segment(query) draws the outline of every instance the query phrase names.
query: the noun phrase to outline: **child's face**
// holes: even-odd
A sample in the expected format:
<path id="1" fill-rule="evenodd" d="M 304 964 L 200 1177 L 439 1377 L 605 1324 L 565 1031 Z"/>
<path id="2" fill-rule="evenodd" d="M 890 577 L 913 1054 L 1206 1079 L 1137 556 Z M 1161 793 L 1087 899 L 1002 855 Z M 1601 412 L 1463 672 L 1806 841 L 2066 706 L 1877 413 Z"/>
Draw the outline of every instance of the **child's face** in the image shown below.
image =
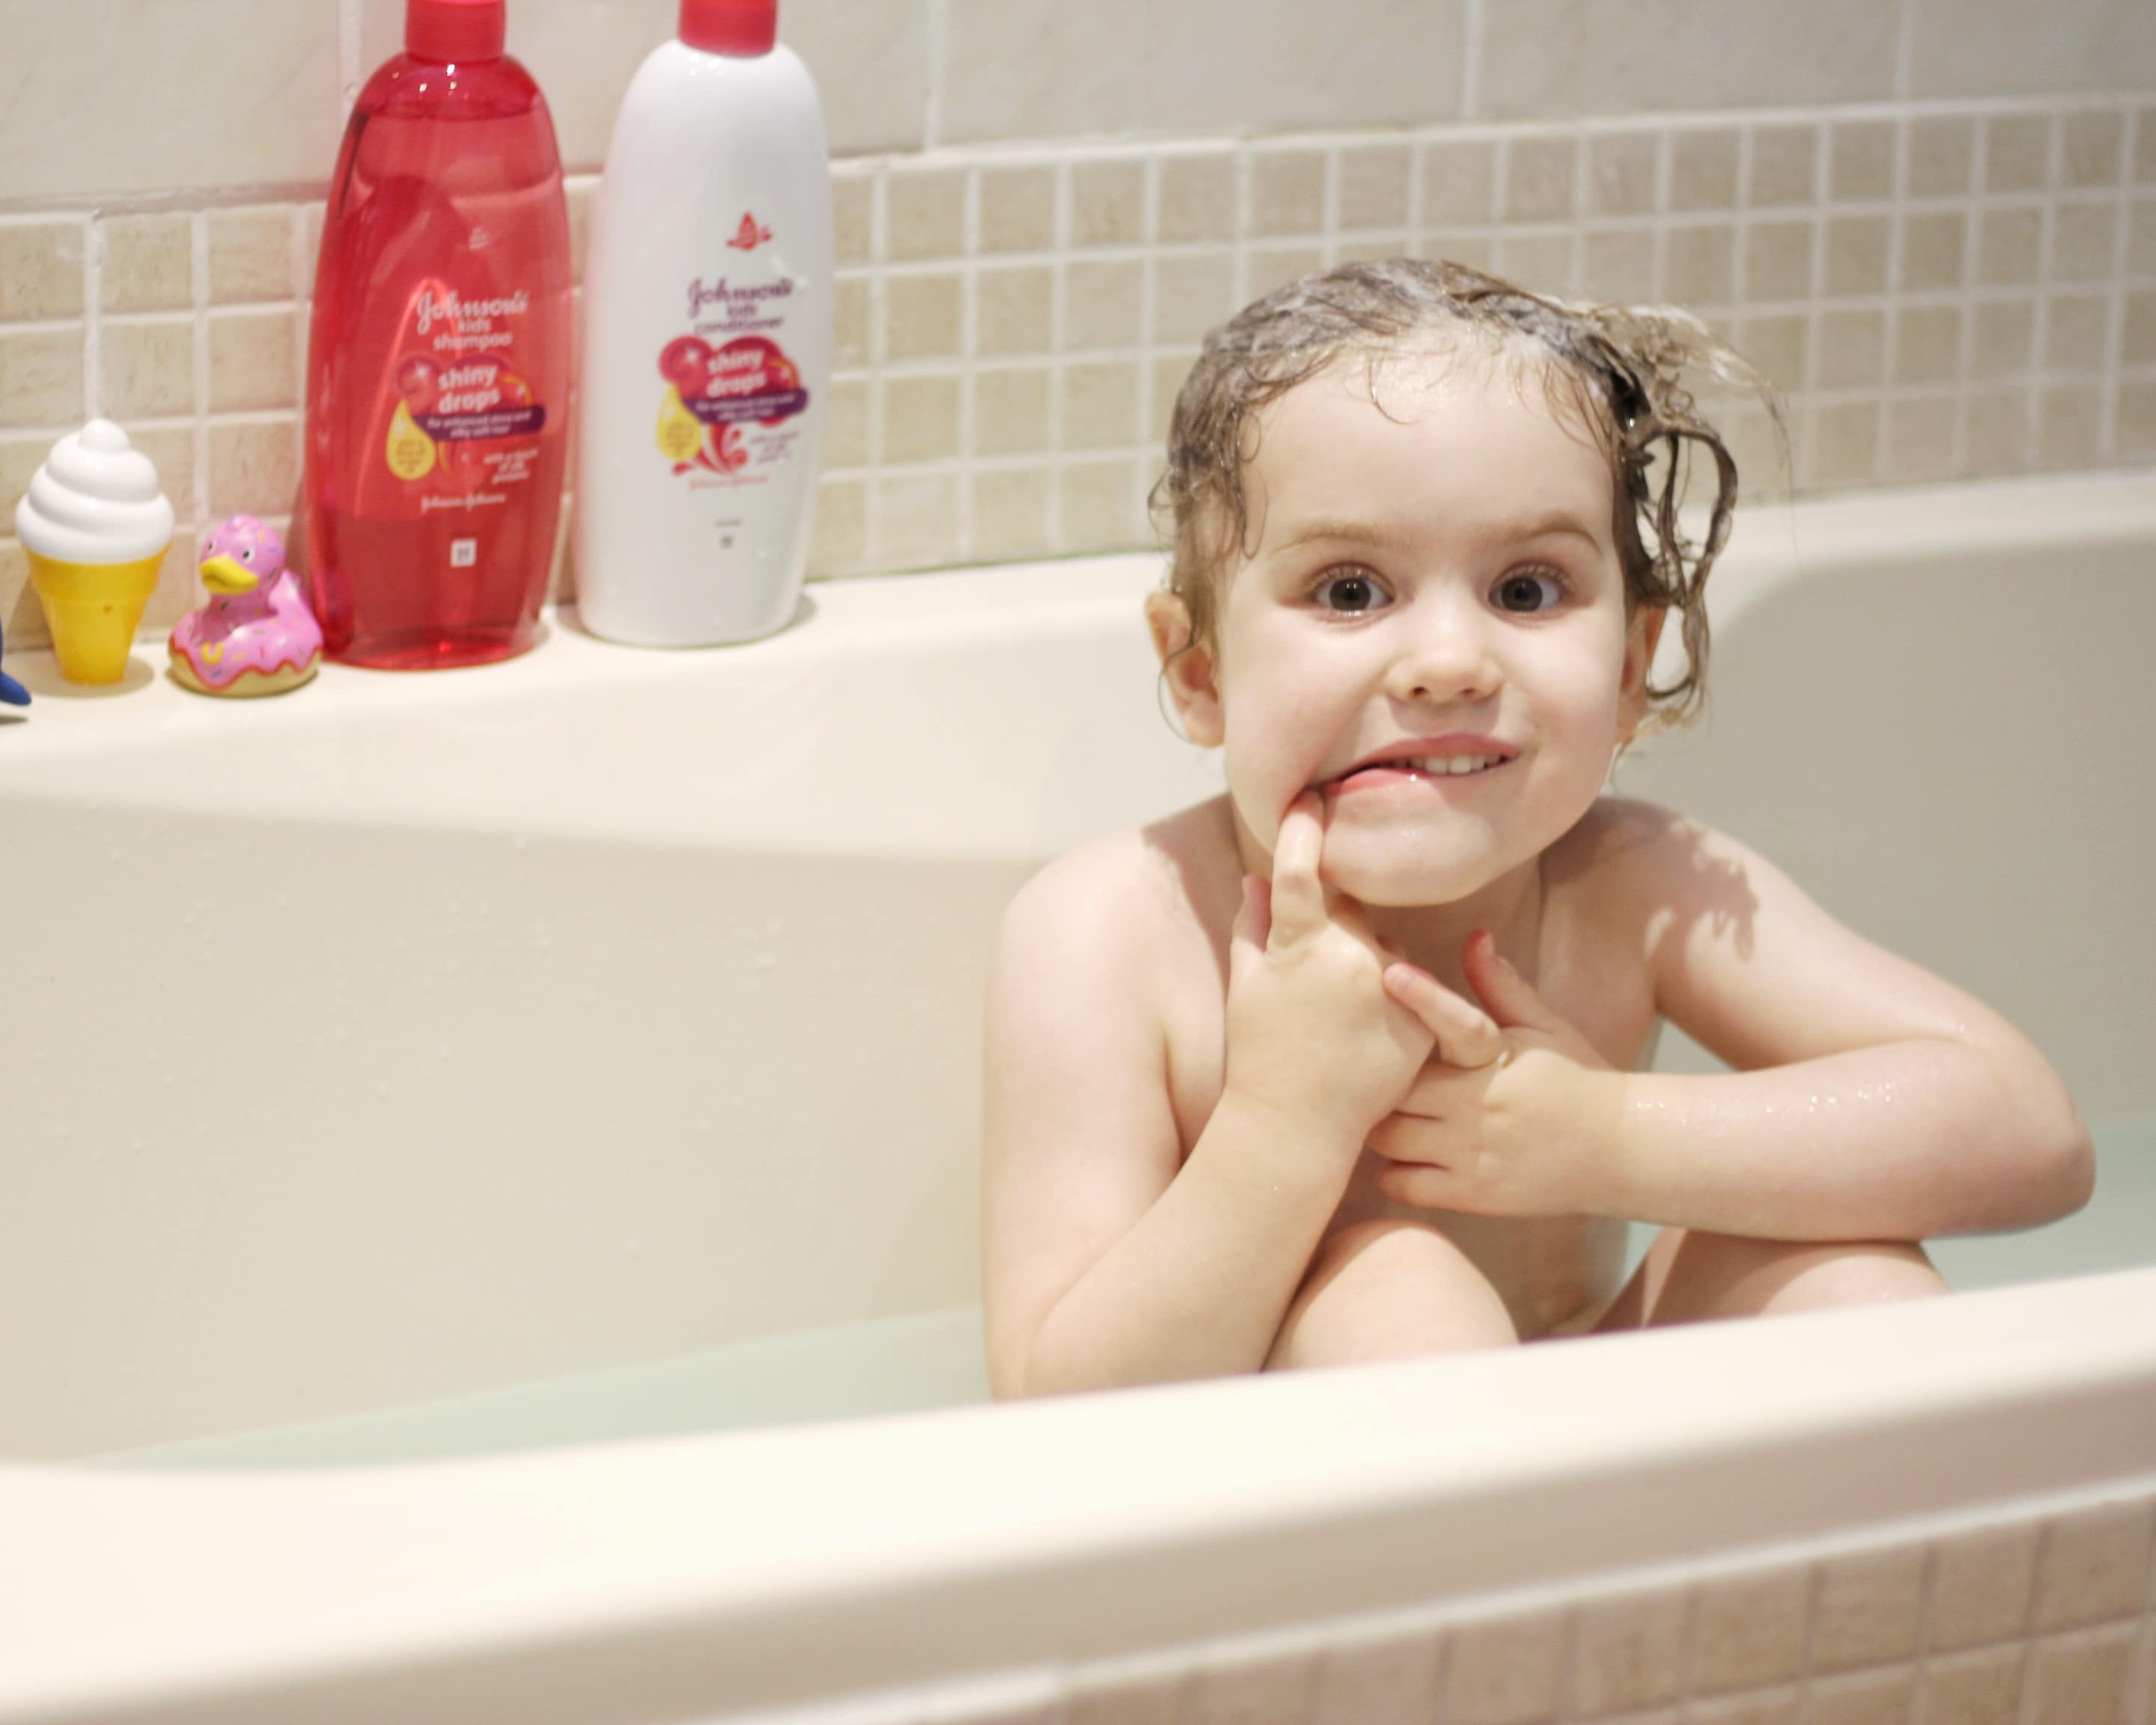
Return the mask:
<path id="1" fill-rule="evenodd" d="M 1638 724 L 1659 613 L 1627 619 L 1609 462 L 1581 427 L 1553 412 L 1540 376 L 1481 356 L 1441 352 L 1381 369 L 1375 407 L 1360 359 L 1335 367 L 1292 390 L 1263 412 L 1256 453 L 1244 471 L 1255 551 L 1233 553 L 1219 592 L 1216 647 L 1171 662 L 1168 679 L 1193 740 L 1224 744 L 1227 785 L 1247 838 L 1270 856 L 1285 809 L 1306 788 L 1321 792 L 1327 809 L 1323 866 L 1330 884 L 1373 906 L 1454 903 L 1528 864 L 1577 822 L 1599 793 L 1615 751 Z"/>

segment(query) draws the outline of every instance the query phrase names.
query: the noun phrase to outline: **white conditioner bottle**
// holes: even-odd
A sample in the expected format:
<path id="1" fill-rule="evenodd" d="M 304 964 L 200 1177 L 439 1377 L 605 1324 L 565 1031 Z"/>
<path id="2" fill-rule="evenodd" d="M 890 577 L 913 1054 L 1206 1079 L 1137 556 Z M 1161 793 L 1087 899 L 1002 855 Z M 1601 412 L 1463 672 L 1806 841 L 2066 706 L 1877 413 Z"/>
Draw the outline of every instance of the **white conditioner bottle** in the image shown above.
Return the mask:
<path id="1" fill-rule="evenodd" d="M 796 54 L 776 42 L 776 0 L 680 0 L 680 34 L 645 59 L 623 100 L 593 203 L 587 270 L 572 537 L 579 614 L 586 629 L 610 640 L 644 646 L 692 646 L 750 640 L 783 629 L 794 616 L 808 558 L 833 357 L 834 244 L 829 167 L 821 109 L 812 79 Z"/>

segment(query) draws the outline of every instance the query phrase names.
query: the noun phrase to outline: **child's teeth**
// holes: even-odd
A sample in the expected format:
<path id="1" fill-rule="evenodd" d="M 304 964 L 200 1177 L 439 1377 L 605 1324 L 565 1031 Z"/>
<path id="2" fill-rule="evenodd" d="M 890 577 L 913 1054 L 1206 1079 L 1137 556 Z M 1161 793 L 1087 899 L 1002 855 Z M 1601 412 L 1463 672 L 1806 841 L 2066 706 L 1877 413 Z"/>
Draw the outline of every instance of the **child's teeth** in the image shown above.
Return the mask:
<path id="1" fill-rule="evenodd" d="M 1412 763 L 1419 770 L 1432 775 L 1458 775 L 1476 772 L 1494 764 L 1498 757 L 1424 757 Z"/>

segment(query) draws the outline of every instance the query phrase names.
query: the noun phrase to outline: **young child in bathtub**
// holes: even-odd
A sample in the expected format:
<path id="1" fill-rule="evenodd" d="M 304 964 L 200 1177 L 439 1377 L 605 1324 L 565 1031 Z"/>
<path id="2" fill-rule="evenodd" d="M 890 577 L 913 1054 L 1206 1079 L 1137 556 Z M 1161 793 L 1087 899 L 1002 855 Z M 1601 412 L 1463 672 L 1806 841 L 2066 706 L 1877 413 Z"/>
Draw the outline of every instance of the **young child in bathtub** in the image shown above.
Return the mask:
<path id="1" fill-rule="evenodd" d="M 1158 501 L 1174 522 L 1173 568 L 1146 612 L 1172 705 L 1193 742 L 1224 750 L 1225 796 L 1064 855 L 1024 888 L 1004 919 L 989 999 L 985 1119 L 986 1287 L 991 1382 L 1004 1396 L 1427 1354 L 1601 1331 L 1922 1296 L 1944 1288 L 1917 1241 L 1935 1235 L 2034 1224 L 2084 1203 L 2093 1178 L 2087 1132 L 2056 1073 L 2017 1031 L 1972 998 L 1843 927 L 1743 844 L 1668 809 L 1603 794 L 1613 757 L 1647 725 L 1686 715 L 1702 695 L 1707 642 L 1701 592 L 1733 506 L 1734 464 L 1679 381 L 1687 369 L 1745 376 L 1735 356 L 1682 315 L 1560 305 L 1461 268 L 1401 261 L 1338 268 L 1265 297 L 1210 336 L 1177 402 Z M 1711 1077 L 1642 1073 L 1657 1019 L 1667 1018 L 1738 1070 Z M 1703 544 L 1680 535 L 1675 511 L 1685 454 L 1709 457 L 1716 495 Z M 1622 1286 L 1623 1218 L 1661 1224 L 1644 1264 Z M 1661 687 L 1650 675 L 1658 639 L 1676 625 L 1686 674 Z"/>

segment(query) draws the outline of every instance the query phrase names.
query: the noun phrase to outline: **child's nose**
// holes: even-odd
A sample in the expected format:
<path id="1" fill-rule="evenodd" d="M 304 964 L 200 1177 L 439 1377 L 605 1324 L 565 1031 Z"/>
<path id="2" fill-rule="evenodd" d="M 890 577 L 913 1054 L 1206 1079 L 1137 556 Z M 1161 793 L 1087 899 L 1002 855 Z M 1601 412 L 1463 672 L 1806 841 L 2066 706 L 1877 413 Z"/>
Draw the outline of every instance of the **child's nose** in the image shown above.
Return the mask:
<path id="1" fill-rule="evenodd" d="M 1496 692 L 1502 677 L 1486 621 L 1479 613 L 1463 607 L 1446 607 L 1434 612 L 1413 634 L 1390 668 L 1387 691 L 1398 699 L 1438 702 L 1484 698 Z"/>

